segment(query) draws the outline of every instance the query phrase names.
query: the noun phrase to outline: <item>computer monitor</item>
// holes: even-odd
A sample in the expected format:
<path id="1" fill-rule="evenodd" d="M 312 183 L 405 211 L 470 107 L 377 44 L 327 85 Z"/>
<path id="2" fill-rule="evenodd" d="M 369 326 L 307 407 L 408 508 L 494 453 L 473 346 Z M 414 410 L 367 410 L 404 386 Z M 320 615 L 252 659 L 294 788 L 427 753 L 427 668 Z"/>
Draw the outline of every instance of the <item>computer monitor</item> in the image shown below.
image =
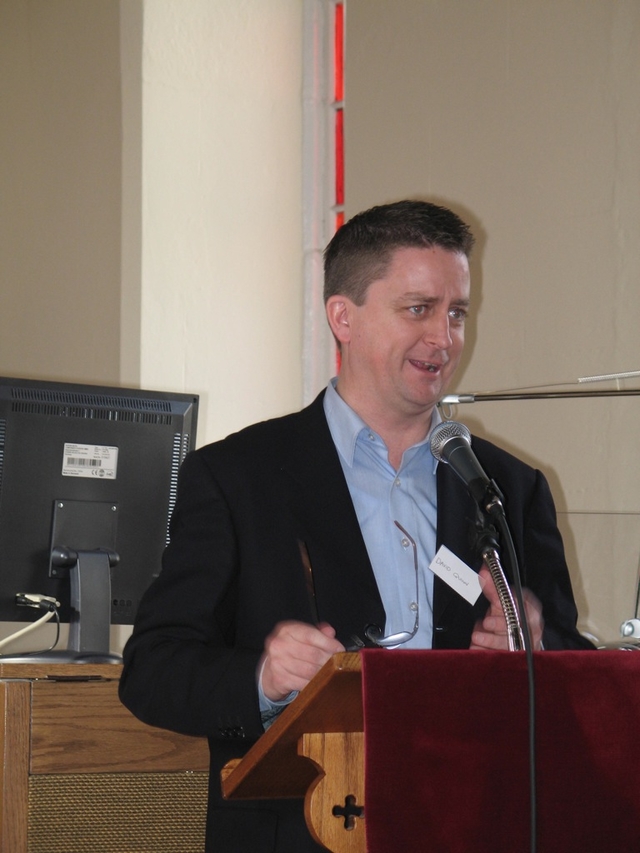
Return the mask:
<path id="1" fill-rule="evenodd" d="M 18 593 L 50 596 L 60 602 L 60 620 L 70 623 L 68 648 L 45 656 L 49 660 L 115 660 L 109 649 L 109 625 L 132 625 L 140 598 L 160 569 L 162 552 L 168 541 L 168 525 L 176 497 L 178 470 L 187 452 L 195 445 L 198 395 L 0 377 L 0 621 L 34 621 L 33 609 L 17 604 Z"/>

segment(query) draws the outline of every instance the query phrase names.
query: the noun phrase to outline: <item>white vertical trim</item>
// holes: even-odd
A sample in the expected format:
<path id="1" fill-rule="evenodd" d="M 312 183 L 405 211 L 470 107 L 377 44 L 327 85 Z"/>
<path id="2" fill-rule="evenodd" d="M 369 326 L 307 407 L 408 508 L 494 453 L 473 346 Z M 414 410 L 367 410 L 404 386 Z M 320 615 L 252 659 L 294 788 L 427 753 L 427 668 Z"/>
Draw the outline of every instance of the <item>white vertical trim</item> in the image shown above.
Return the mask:
<path id="1" fill-rule="evenodd" d="M 303 404 L 308 404 L 335 373 L 336 356 L 334 342 L 326 322 L 323 297 L 323 276 L 322 253 L 333 233 L 334 223 L 334 175 L 335 169 L 333 133 L 333 26 L 334 0 L 304 0 L 303 39 L 303 201 L 303 249 L 304 279 L 302 364 L 303 368 Z"/>

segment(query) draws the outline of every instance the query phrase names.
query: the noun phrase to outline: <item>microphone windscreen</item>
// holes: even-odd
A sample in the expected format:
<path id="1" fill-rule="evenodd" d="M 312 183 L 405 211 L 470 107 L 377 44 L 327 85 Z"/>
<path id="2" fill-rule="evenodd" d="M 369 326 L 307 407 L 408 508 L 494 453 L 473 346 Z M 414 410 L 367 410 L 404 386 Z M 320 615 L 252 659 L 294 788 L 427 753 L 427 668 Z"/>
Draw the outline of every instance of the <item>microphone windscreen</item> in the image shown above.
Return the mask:
<path id="1" fill-rule="evenodd" d="M 469 429 L 463 424 L 453 421 L 441 422 L 433 431 L 430 440 L 430 448 L 433 455 L 438 461 L 444 460 L 444 450 L 445 446 L 450 439 L 460 437 L 471 446 L 471 435 Z"/>

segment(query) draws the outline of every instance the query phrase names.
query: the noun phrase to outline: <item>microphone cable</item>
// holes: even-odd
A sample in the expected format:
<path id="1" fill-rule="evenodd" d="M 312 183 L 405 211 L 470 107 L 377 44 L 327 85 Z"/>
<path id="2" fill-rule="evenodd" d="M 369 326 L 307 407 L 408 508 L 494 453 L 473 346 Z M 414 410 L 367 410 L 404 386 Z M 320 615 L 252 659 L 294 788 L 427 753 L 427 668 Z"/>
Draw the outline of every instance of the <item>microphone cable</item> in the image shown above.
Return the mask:
<path id="1" fill-rule="evenodd" d="M 530 853 L 536 853 L 537 845 L 537 804 L 536 739 L 536 704 L 535 681 L 532 640 L 526 616 L 524 598 L 519 565 L 511 533 L 504 510 L 493 515 L 505 546 L 508 562 L 510 564 L 517 604 L 521 615 L 521 628 L 523 636 L 527 671 L 528 693 L 528 738 L 530 795 L 529 799 L 530 819 Z"/>

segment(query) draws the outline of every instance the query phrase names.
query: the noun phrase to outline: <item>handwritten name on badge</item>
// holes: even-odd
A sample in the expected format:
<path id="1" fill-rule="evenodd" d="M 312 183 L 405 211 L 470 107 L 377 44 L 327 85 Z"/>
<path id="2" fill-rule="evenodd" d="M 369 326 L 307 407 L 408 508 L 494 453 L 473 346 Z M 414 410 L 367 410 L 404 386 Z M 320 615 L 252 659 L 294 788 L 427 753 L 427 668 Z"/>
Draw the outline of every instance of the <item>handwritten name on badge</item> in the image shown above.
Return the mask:
<path id="1" fill-rule="evenodd" d="M 444 581 L 471 604 L 475 603 L 482 591 L 477 573 L 475 572 L 446 547 L 441 545 L 429 567 L 438 577 Z"/>

